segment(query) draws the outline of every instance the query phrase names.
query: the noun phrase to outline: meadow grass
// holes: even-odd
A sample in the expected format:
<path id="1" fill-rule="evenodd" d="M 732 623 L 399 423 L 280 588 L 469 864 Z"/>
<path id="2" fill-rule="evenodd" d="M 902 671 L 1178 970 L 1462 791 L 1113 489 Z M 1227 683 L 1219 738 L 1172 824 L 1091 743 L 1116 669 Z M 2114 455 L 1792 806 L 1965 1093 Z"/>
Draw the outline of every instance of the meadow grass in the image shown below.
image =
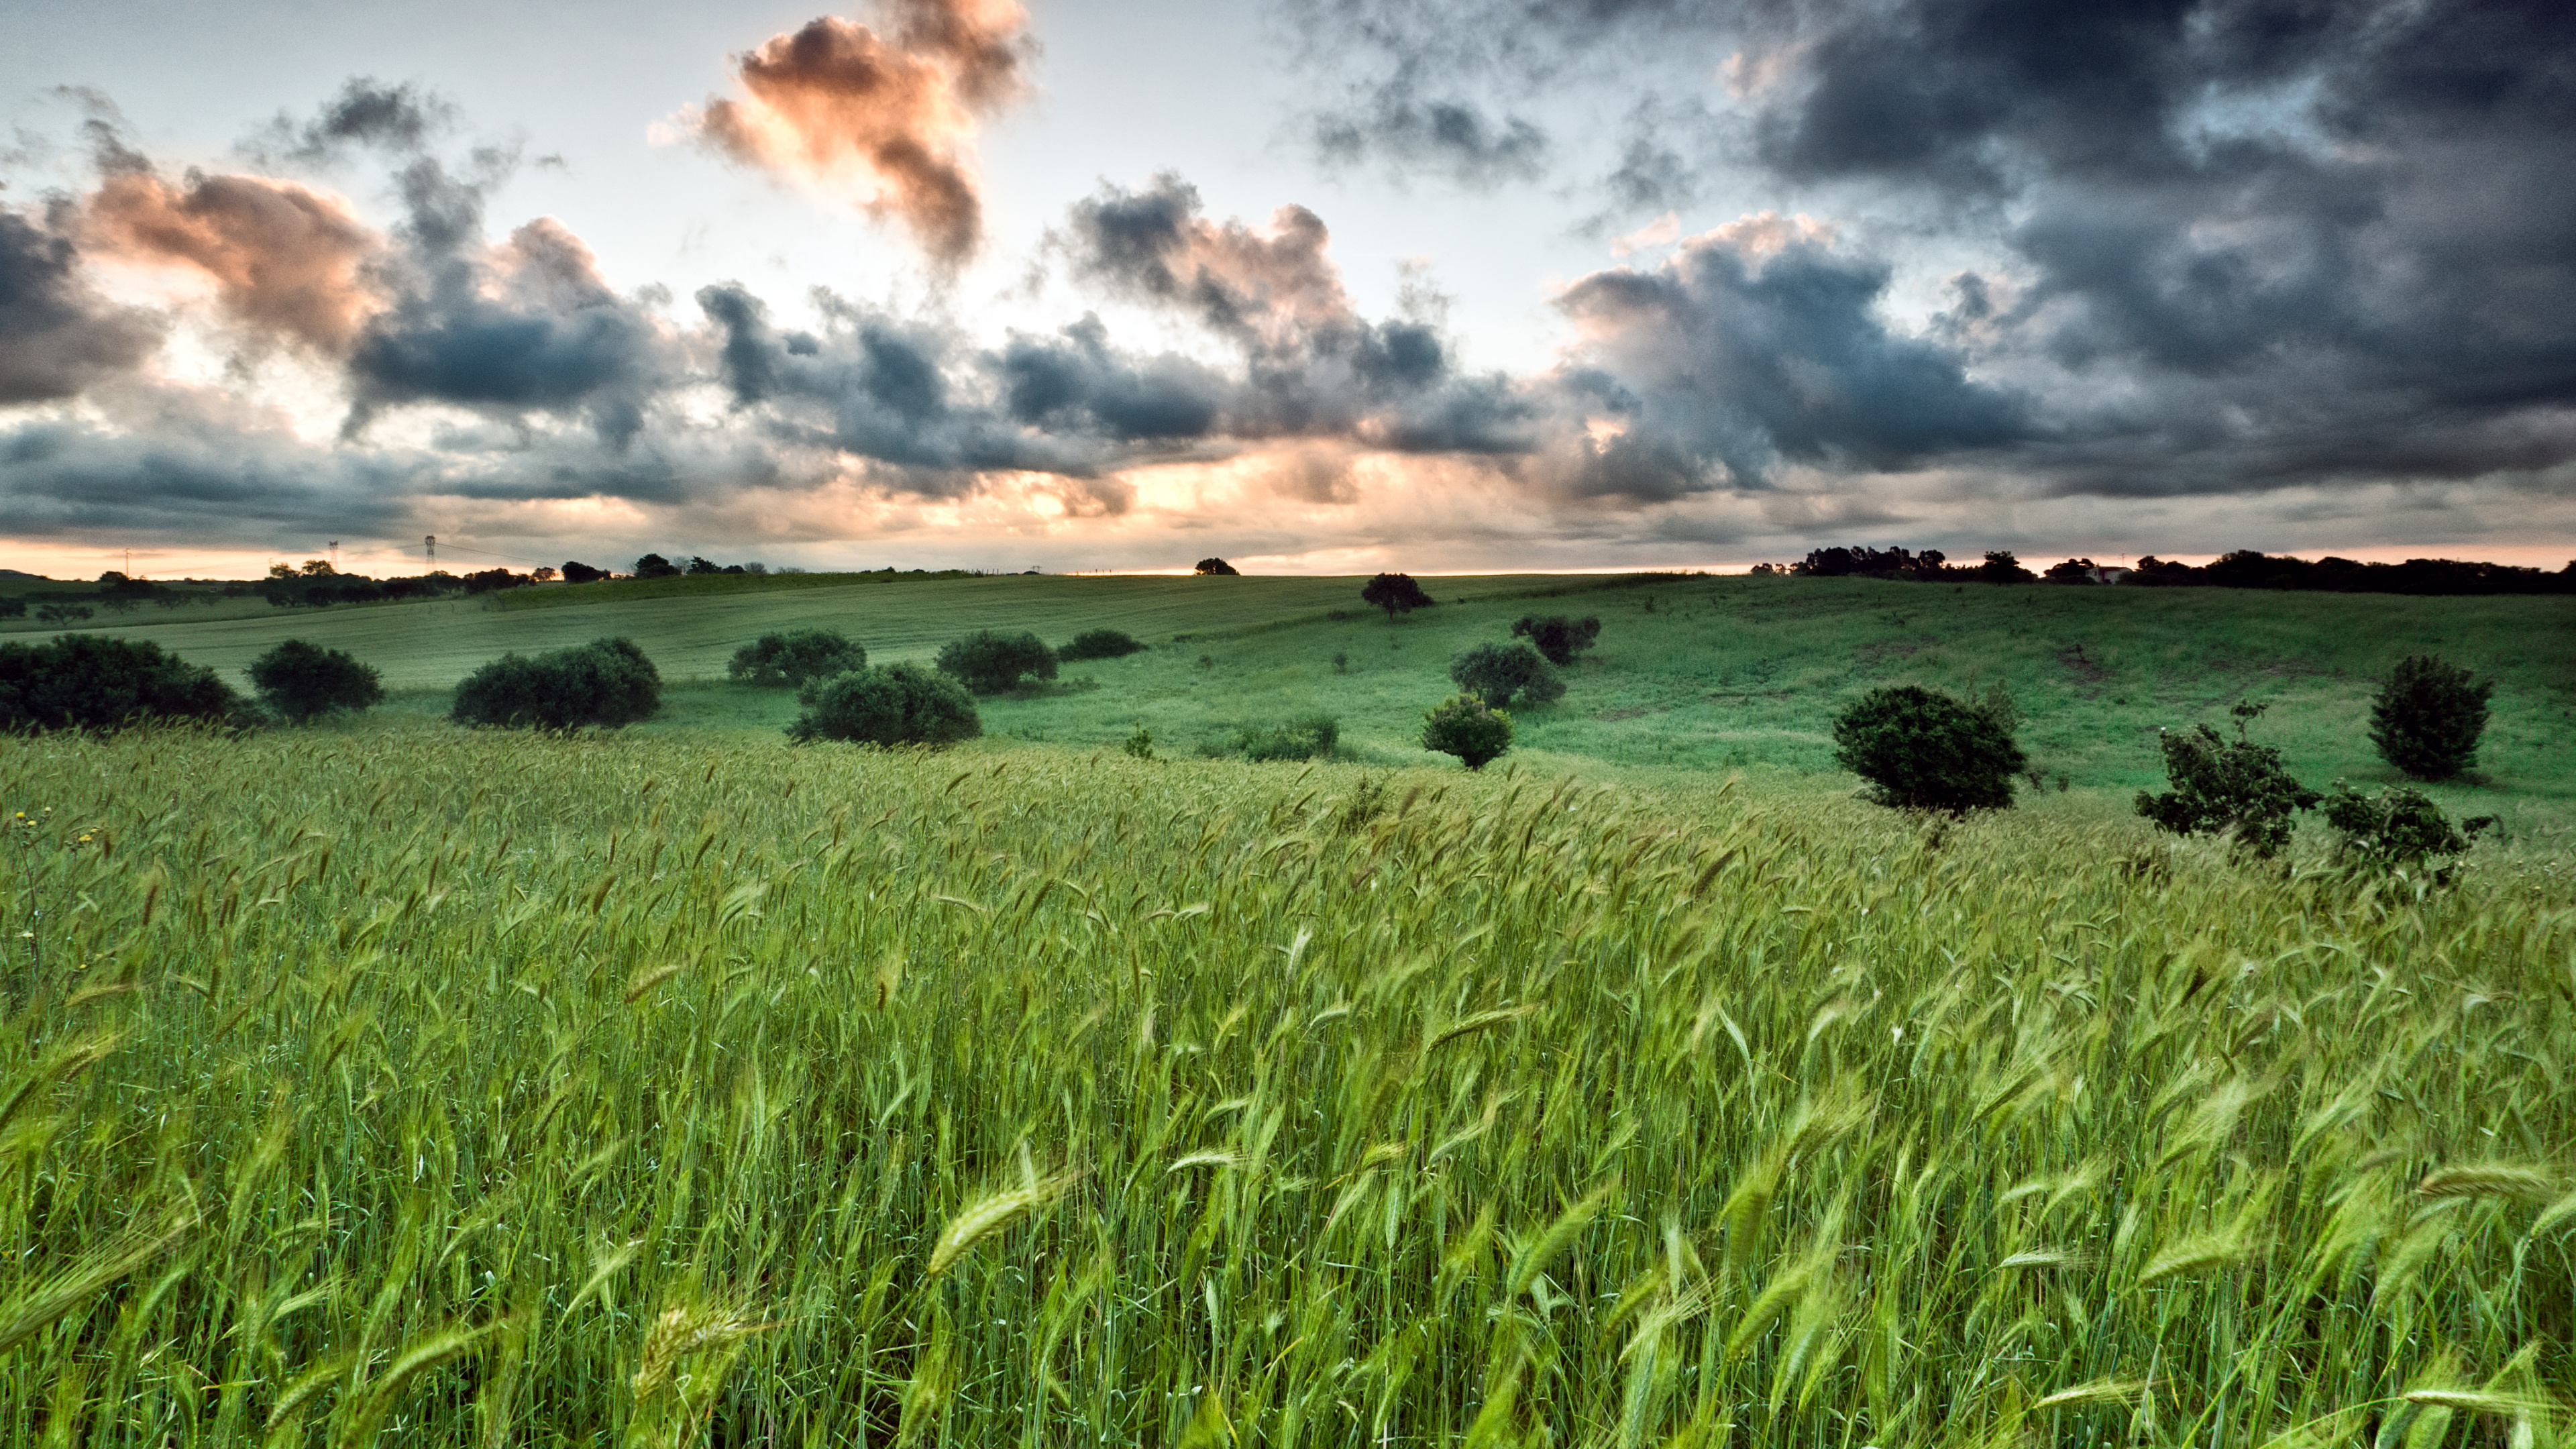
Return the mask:
<path id="1" fill-rule="evenodd" d="M 2576 908 L 2561 862 L 2475 864 L 2457 886 L 2256 869 L 2079 817 L 2028 811 L 1936 828 L 1808 786 L 1673 776 L 1646 790 L 1545 776 L 1135 760 L 999 742 L 923 757 L 711 731 L 542 739 L 394 717 L 362 730 L 35 739 L 0 753 L 12 935 L 0 1067 L 0 1432 L 10 1443 L 1675 1445 L 2562 1443 L 2576 1381 Z"/>

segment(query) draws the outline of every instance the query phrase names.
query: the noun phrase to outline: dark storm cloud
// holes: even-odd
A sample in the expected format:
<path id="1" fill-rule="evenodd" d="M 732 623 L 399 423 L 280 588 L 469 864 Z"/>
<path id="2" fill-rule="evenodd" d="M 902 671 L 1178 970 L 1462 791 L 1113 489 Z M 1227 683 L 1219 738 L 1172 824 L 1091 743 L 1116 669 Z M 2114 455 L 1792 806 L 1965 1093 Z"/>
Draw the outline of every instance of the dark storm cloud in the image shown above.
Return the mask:
<path id="1" fill-rule="evenodd" d="M 1243 357 L 1246 374 L 1223 411 L 1224 432 L 1246 438 L 1340 434 L 1403 451 L 1513 452 L 1528 446 L 1529 407 L 1503 380 L 1460 375 L 1437 329 L 1412 319 L 1368 320 L 1357 315 L 1329 253 L 1329 229 L 1304 206 L 1281 206 L 1266 229 L 1204 217 L 1195 187 L 1167 173 L 1141 192 L 1110 186 L 1073 208 L 1067 240 L 1076 272 L 1115 291 L 1171 307 L 1233 343 Z"/>
<path id="2" fill-rule="evenodd" d="M 552 217 L 526 223 L 499 247 L 483 244 L 483 187 L 424 157 L 405 167 L 400 177 L 408 211 L 400 257 L 377 271 L 377 283 L 390 299 L 356 337 L 347 364 L 354 401 L 346 429 L 354 437 L 385 407 L 434 401 L 510 414 L 537 411 L 586 418 L 603 440 L 622 448 L 643 426 L 646 411 L 672 379 L 673 345 L 665 329 L 642 302 L 619 296 L 605 284 L 586 245 Z"/>
<path id="3" fill-rule="evenodd" d="M 1537 0 L 1284 0 L 1311 64 L 1354 85 L 1408 73 L 1485 104 L 1572 76 L 1611 75 L 1643 97 L 1602 183 L 1617 215 L 1787 183 L 1885 226 L 1902 264 L 1915 237 L 1968 244 L 1993 258 L 1964 276 L 1941 338 L 1978 375 L 2011 376 L 2024 387 L 2032 425 L 2007 446 L 1978 440 L 1982 460 L 2063 492 L 2228 492 L 2378 478 L 2459 478 L 2569 462 L 2564 413 L 2576 390 L 2576 56 L 2576 8 L 2463 0 L 2107 0 L 1889 0 L 1885 3 L 1541 3 Z M 1859 445 L 1846 456 L 1939 459 L 1943 447 L 1884 446 L 1924 431 L 1902 416 L 1834 430 Z M 1780 415 L 1758 377 L 1705 375 L 1710 416 Z M 1690 106 L 1726 105 L 1720 124 L 1693 124 Z"/>
<path id="4" fill-rule="evenodd" d="M 0 405 L 49 401 L 75 396 L 91 385 L 137 367 L 158 345 L 162 329 L 149 314 L 113 305 L 98 295 L 79 273 L 77 246 L 48 222 L 0 208 Z"/>
<path id="5" fill-rule="evenodd" d="M 1213 370 L 1193 360 L 1169 355 L 1138 361 L 1111 348 L 1106 328 L 1095 315 L 1088 315 L 1051 337 L 1015 336 L 996 359 L 1004 385 L 1004 404 L 1014 421 L 1052 431 L 1096 432 L 1121 442 L 1186 440 L 1206 437 L 1216 428 L 1229 388 Z"/>
<path id="6" fill-rule="evenodd" d="M 1825 237 L 1774 218 L 1759 218 L 1692 240 L 1659 269 L 1603 272 L 1576 282 L 1558 303 L 1584 336 L 1584 366 L 1568 370 L 1562 383 L 1619 429 L 1599 452 L 1607 469 L 1584 488 L 1666 497 L 1714 463 L 1735 486 L 1760 484 L 1780 460 L 1871 471 L 1901 471 L 1946 454 L 1997 447 L 2029 434 L 2020 401 L 1967 379 L 1957 351 L 1937 341 L 1892 334 L 1874 309 L 1890 278 L 1886 264 L 1840 251 Z"/>

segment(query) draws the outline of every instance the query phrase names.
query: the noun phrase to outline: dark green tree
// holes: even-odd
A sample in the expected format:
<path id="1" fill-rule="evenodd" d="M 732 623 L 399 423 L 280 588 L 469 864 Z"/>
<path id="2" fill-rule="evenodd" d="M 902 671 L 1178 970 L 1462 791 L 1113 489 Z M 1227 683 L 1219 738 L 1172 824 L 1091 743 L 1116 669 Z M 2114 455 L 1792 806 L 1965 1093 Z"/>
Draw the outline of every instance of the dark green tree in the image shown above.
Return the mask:
<path id="1" fill-rule="evenodd" d="M 866 650 L 835 630 L 812 629 L 768 633 L 738 650 L 728 664 L 729 678 L 761 687 L 794 687 L 866 666 Z"/>
<path id="2" fill-rule="evenodd" d="M 1478 696 L 1497 709 L 1508 708 L 1516 697 L 1530 704 L 1546 704 L 1562 696 L 1567 686 L 1545 659 L 1529 644 L 1477 644 L 1453 656 L 1448 674 L 1461 690 Z"/>
<path id="3" fill-rule="evenodd" d="M 1026 681 L 1055 679 L 1058 671 L 1058 654 L 1033 633 L 1008 634 L 985 629 L 953 641 L 942 648 L 936 660 L 938 671 L 955 677 L 977 694 L 996 694 L 1019 688 Z"/>
<path id="4" fill-rule="evenodd" d="M 249 723 L 242 699 L 209 668 L 191 665 L 151 643 L 84 635 L 65 635 L 41 644 L 0 644 L 0 732 L 63 729 L 110 730 L 151 720 Z"/>
<path id="5" fill-rule="evenodd" d="M 1199 560 L 1194 567 L 1197 574 L 1207 576 L 1237 576 L 1239 571 L 1224 559 L 1217 557 L 1210 557 Z"/>
<path id="6" fill-rule="evenodd" d="M 632 572 L 634 578 L 647 579 L 679 576 L 683 571 L 680 567 L 658 553 L 649 553 L 636 560 Z"/>
<path id="7" fill-rule="evenodd" d="M 2163 830 L 2176 834 L 2211 833 L 2233 834 L 2234 848 L 2267 859 L 2287 845 L 2295 826 L 2294 812 L 2313 809 L 2322 797 L 2289 775 L 2276 748 L 2251 744 L 2246 725 L 2267 706 L 2241 703 L 2231 709 L 2238 722 L 2238 739 L 2232 743 L 2206 724 L 2161 734 L 2161 746 L 2171 789 L 2160 795 L 2138 792 L 2135 810 Z"/>
<path id="8" fill-rule="evenodd" d="M 1962 813 L 1974 809 L 2003 809 L 2012 805 L 2012 779 L 2027 767 L 2027 759 L 2010 734 L 1988 710 L 1937 691 L 1907 685 L 1876 688 L 1844 709 L 1833 723 L 1837 762 L 1870 783 L 1872 799 L 1889 807 Z"/>
<path id="9" fill-rule="evenodd" d="M 1978 581 L 1993 583 L 2028 583 L 2037 581 L 2037 576 L 2020 564 L 2011 550 L 1990 550 L 1985 553 L 1981 564 L 1971 576 Z"/>
<path id="10" fill-rule="evenodd" d="M 2488 721 L 2493 682 L 2475 680 L 2470 670 L 2430 655 L 2410 655 L 2394 666 L 2372 703 L 2370 737 L 2384 761 L 2409 775 L 2424 780 L 2450 779 L 2475 765 L 2480 737 Z"/>
<path id="11" fill-rule="evenodd" d="M 385 695 L 378 670 L 344 652 L 290 639 L 261 655 L 249 668 L 248 675 L 266 705 L 281 717 L 299 724 L 336 709 L 361 711 L 381 702 Z"/>
<path id="12" fill-rule="evenodd" d="M 2437 858 L 2455 858 L 2466 853 L 2477 835 L 2496 824 L 2494 816 L 2475 817 L 2455 826 L 2429 797 L 2411 786 L 2391 786 L 2375 797 L 2363 796 L 2338 779 L 2324 798 L 2322 814 L 2338 834 L 2337 857 L 2349 865 L 2378 870 L 2419 867 Z M 2437 873 L 2447 876 L 2448 865 Z"/>
<path id="13" fill-rule="evenodd" d="M 981 735 L 980 721 L 971 695 L 954 678 L 908 663 L 845 672 L 807 684 L 798 696 L 806 708 L 786 733 L 797 743 L 826 740 L 873 744 L 886 747 L 909 745 L 942 746 Z"/>
<path id="14" fill-rule="evenodd" d="M 463 724 L 566 730 L 580 726 L 616 727 L 648 718 L 658 710 L 659 674 L 651 662 L 631 640 L 617 637 L 531 657 L 511 653 L 478 669 L 459 684 L 450 717 Z"/>
<path id="15" fill-rule="evenodd" d="M 1148 645 L 1119 630 L 1111 629 L 1094 629 L 1078 635 L 1058 652 L 1064 662 L 1121 657 L 1148 649 Z"/>
<path id="16" fill-rule="evenodd" d="M 1435 602 L 1410 575 L 1398 573 L 1382 573 L 1373 577 L 1363 588 L 1362 598 L 1365 603 L 1384 610 L 1391 621 L 1398 615 L 1419 608 L 1431 607 Z"/>
<path id="17" fill-rule="evenodd" d="M 1545 617 L 1524 616 L 1515 622 L 1510 631 L 1513 637 L 1529 639 L 1538 652 L 1557 667 L 1570 667 L 1578 654 L 1594 647 L 1600 634 L 1601 622 L 1596 616 L 1578 620 L 1559 615 Z"/>
<path id="18" fill-rule="evenodd" d="M 1426 750 L 1458 756 L 1469 771 L 1477 770 L 1510 750 L 1513 732 L 1510 714 L 1492 708 L 1475 695 L 1456 695 L 1426 712 L 1421 742 Z"/>

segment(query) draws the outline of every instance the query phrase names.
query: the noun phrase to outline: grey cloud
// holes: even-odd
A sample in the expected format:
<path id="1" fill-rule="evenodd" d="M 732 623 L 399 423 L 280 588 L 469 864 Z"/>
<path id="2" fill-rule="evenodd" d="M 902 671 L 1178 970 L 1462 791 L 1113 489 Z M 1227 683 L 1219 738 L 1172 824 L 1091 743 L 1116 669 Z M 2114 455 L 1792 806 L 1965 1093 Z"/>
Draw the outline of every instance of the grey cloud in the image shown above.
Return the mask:
<path id="1" fill-rule="evenodd" d="M 245 155 L 263 165 L 294 163 L 310 166 L 330 164 L 354 150 L 366 149 L 397 156 L 417 154 L 456 123 L 455 105 L 431 90 L 409 83 L 388 85 L 368 76 L 352 77 L 311 116 L 300 121 L 282 112 L 240 148 Z"/>
<path id="2" fill-rule="evenodd" d="M 1544 170 L 1550 143 L 1546 130 L 1522 115 L 1494 114 L 1471 96 L 1432 93 L 1423 83 L 1417 64 L 1407 63 L 1386 79 L 1356 88 L 1347 105 L 1315 115 L 1310 122 L 1315 150 L 1328 164 L 1352 165 L 1380 159 L 1405 172 L 1429 172 L 1475 189 L 1534 179 Z"/>
<path id="3" fill-rule="evenodd" d="M 75 396 L 91 385 L 139 366 L 158 346 L 162 332 L 156 319 L 139 310 L 112 305 L 97 294 L 79 274 L 77 249 L 69 237 L 14 210 L 0 209 L 0 405 L 48 401 Z"/>

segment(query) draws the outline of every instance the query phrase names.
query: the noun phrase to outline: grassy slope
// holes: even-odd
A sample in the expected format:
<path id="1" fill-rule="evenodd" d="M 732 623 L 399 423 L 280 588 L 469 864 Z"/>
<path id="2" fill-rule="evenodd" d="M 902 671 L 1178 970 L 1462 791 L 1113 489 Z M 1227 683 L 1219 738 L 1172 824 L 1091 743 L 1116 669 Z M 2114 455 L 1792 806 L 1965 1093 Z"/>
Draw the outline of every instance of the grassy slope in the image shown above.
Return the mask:
<path id="1" fill-rule="evenodd" d="M 2277 706 L 2257 727 L 2314 784 L 2343 776 L 2366 788 L 2393 779 L 2366 742 L 2367 701 L 2380 671 L 2406 652 L 2438 651 L 2500 681 L 2479 776 L 2435 792 L 2457 811 L 2500 814 L 2521 834 L 2563 832 L 2576 818 L 2576 599 L 2445 599 L 2199 590 L 2014 588 L 1716 577 L 1613 583 L 1580 578 L 1502 577 L 1430 581 L 1443 605 L 1392 624 L 1373 614 L 1335 621 L 1326 612 L 1357 607 L 1355 579 L 1021 578 L 839 582 L 793 576 L 527 592 L 489 601 L 279 612 L 239 619 L 166 621 L 142 610 L 109 632 L 147 638 L 234 673 L 279 639 L 293 636 L 352 651 L 418 692 L 395 702 L 397 713 L 443 710 L 443 687 L 503 649 L 538 650 L 614 633 L 635 636 L 673 681 L 717 679 L 731 650 L 766 629 L 831 626 L 860 639 L 876 660 L 927 659 L 945 639 L 975 627 L 1030 628 L 1059 643 L 1085 627 L 1123 627 L 1157 646 L 1142 656 L 1069 665 L 1056 691 L 985 703 L 989 732 L 1093 748 L 1148 726 L 1166 752 L 1184 753 L 1232 728 L 1320 710 L 1338 715 L 1362 759 L 1412 761 L 1420 711 L 1448 691 L 1447 658 L 1531 610 L 1600 614 L 1603 645 L 1577 667 L 1563 702 L 1518 714 L 1523 758 L 1547 767 L 1583 763 L 1633 770 L 1831 772 L 1830 716 L 1858 690 L 1911 681 L 1962 690 L 2005 679 L 2026 715 L 2020 738 L 2036 761 L 2114 814 L 2132 789 L 2161 783 L 2156 730 L 2204 720 L 2226 726 L 2229 705 L 2250 698 Z M 796 710 L 785 694 L 681 684 L 654 730 L 778 729 Z"/>
<path id="2" fill-rule="evenodd" d="M 2565 877 L 2498 869 L 2429 894 L 2238 869 L 2191 847 L 2140 868 L 2115 832 L 2040 817 L 1985 817 L 1935 842 L 1893 813 L 1767 786 L 1612 790 L 1420 770 L 1355 822 L 1358 769 L 1159 763 L 996 746 L 936 757 L 784 748 L 743 734 L 548 740 L 393 718 L 341 735 L 59 737 L 0 751 L 0 800 L 48 820 L 0 855 L 0 904 L 42 932 L 42 968 L 12 939 L 0 1036 L 10 1189 L 0 1193 L 0 1441 L 108 1444 L 907 1444 L 1620 1445 L 2425 1444 L 2554 1443 L 2576 1375 L 2570 897 Z"/>

